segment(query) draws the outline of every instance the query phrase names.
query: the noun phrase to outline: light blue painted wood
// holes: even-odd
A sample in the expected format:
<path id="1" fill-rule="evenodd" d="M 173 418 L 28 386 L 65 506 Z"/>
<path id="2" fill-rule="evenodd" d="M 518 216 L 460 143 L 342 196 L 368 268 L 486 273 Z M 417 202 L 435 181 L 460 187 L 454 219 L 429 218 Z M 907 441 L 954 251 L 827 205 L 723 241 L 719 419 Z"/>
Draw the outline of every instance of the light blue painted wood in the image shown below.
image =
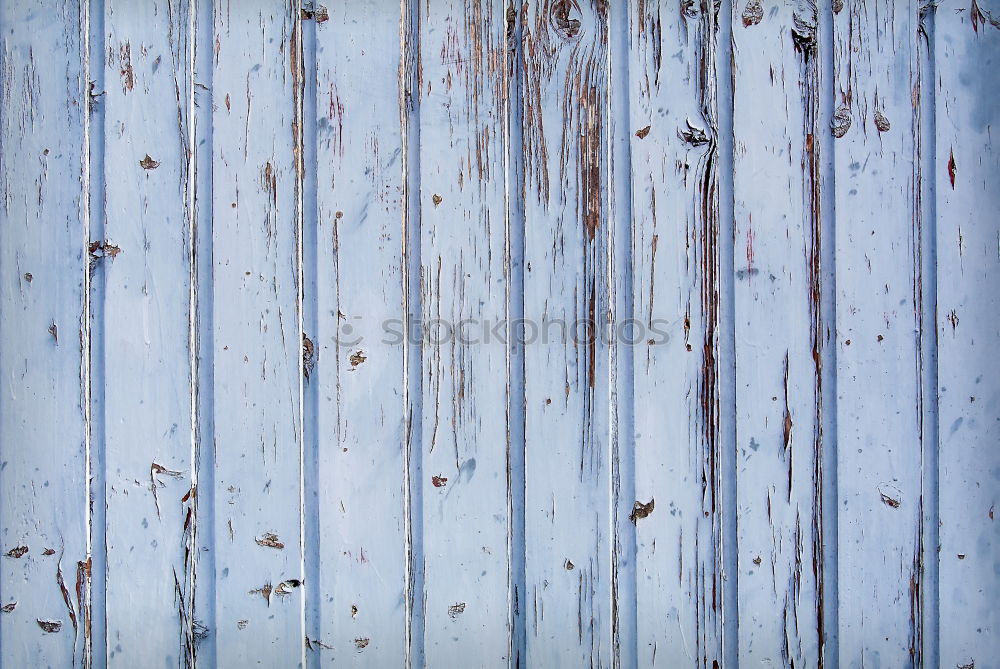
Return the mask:
<path id="1" fill-rule="evenodd" d="M 876 0 L 696 3 L 370 1 L 329 5 L 261 0 L 94 0 L 85 7 L 55 0 L 0 5 L 0 667 L 47 666 L 790 666 L 993 666 L 997 647 L 997 449 L 1000 235 L 996 222 L 993 60 L 1000 8 L 954 1 L 936 7 Z M 502 334 L 490 343 L 443 339 L 437 318 L 469 335 Z M 645 334 L 633 345 L 606 335 L 634 317 Z M 404 321 L 423 324 L 425 340 L 400 341 Z"/>
<path id="2" fill-rule="evenodd" d="M 400 10 L 387 11 L 377 2 L 358 2 L 329 7 L 329 20 L 316 19 L 315 110 L 305 110 L 316 118 L 317 231 L 315 250 L 306 249 L 305 264 L 315 257 L 316 293 L 306 296 L 306 310 L 315 309 L 317 330 L 311 335 L 316 355 L 306 388 L 316 393 L 317 487 L 309 493 L 317 496 L 317 544 L 306 547 L 317 562 L 318 587 L 306 586 L 319 614 L 308 628 L 318 666 L 404 667 L 406 650 L 406 572 L 404 427 L 404 349 L 400 341 L 387 338 L 382 324 L 391 320 L 393 332 L 401 333 L 404 319 L 404 155 L 400 84 Z"/>
<path id="3" fill-rule="evenodd" d="M 508 145 L 504 122 L 509 77 L 505 55 L 507 23 L 504 0 L 473 2 L 440 0 L 419 7 L 419 102 L 419 168 L 422 356 L 422 424 L 420 478 L 422 508 L 416 511 L 422 525 L 423 559 L 424 655 L 427 666 L 460 666 L 474 656 L 476 667 L 508 666 L 511 646 L 508 537 L 508 485 L 507 344 L 482 328 L 487 323 L 501 323 L 506 316 L 508 284 L 505 229 Z"/>
<path id="4" fill-rule="evenodd" d="M 296 3 L 257 1 L 215 5 L 214 22 L 212 205 L 213 311 L 210 338 L 214 363 L 213 411 L 215 427 L 211 445 L 214 456 L 215 615 L 211 625 L 215 638 L 216 661 L 220 667 L 304 665 L 302 467 L 302 366 L 299 155 L 301 122 L 297 107 L 301 78 L 300 13 Z"/>
<path id="5" fill-rule="evenodd" d="M 1000 164 L 995 128 L 1000 124 L 1000 33 L 997 29 L 1000 7 L 995 1 L 968 6 L 946 1 L 937 10 L 933 27 L 935 79 L 926 86 L 936 86 L 936 134 L 932 173 L 923 176 L 935 184 L 937 216 L 937 304 L 940 494 L 940 666 L 992 666 L 1000 659 L 1000 610 L 996 605 L 1000 584 L 1000 417 L 1000 359 L 995 348 L 1000 336 L 1000 230 L 998 177 Z"/>
<path id="6" fill-rule="evenodd" d="M 86 162 L 87 104 L 85 44 L 86 10 L 77 3 L 22 2 L 0 4 L 0 164 L 0 476 L 0 667 L 71 666 L 87 656 L 88 599 L 87 401 L 87 348 L 90 344 L 87 316 Z"/>
<path id="7" fill-rule="evenodd" d="M 634 314 L 647 333 L 634 348 L 634 424 L 635 498 L 629 505 L 635 519 L 638 665 L 643 666 L 709 666 L 722 660 L 721 478 L 720 371 L 720 284 L 722 268 L 718 187 L 719 135 L 727 130 L 717 127 L 717 99 L 712 74 L 717 66 L 717 18 L 699 5 L 639 2 L 631 3 L 629 63 L 632 167 Z"/>
<path id="8" fill-rule="evenodd" d="M 824 324 L 821 319 L 821 303 L 832 286 L 820 276 L 822 229 L 832 221 L 821 209 L 821 136 L 830 132 L 820 115 L 820 54 L 816 46 L 819 16 L 808 3 L 783 2 L 758 15 L 752 3 L 733 7 L 734 63 L 735 283 L 737 509 L 739 554 L 738 591 L 740 627 L 740 662 L 750 666 L 819 667 L 823 631 L 822 480 L 822 448 L 831 441 L 822 434 Z M 774 108 L 783 109 L 783 122 L 775 122 Z"/>
<path id="9" fill-rule="evenodd" d="M 610 666 L 613 661 L 611 555 L 612 538 L 611 499 L 609 344 L 606 335 L 612 288 L 607 280 L 609 249 L 608 214 L 608 16 L 605 2 L 563 3 L 527 2 L 523 18 L 524 90 L 523 128 L 525 237 L 524 317 L 533 327 L 525 326 L 525 422 L 525 606 L 526 666 Z"/>
<path id="10" fill-rule="evenodd" d="M 837 393 L 838 567 L 840 656 L 841 666 L 908 666 L 920 657 L 923 645 L 921 618 L 923 572 L 921 568 L 922 500 L 922 406 L 926 399 L 920 380 L 921 269 L 919 235 L 928 223 L 920 218 L 917 192 L 919 91 L 914 92 L 919 68 L 917 43 L 918 17 L 916 4 L 868 0 L 851 0 L 834 18 L 835 171 Z"/>
<path id="11" fill-rule="evenodd" d="M 99 212 L 104 246 L 94 267 L 104 287 L 98 319 L 104 342 L 93 353 L 102 357 L 101 403 L 94 403 L 103 425 L 103 466 L 96 475 L 103 477 L 106 497 L 105 564 L 106 651 L 94 662 L 121 667 L 184 663 L 193 661 L 193 588 L 195 519 L 190 515 L 197 495 L 193 487 L 192 351 L 190 345 L 192 260 L 190 164 L 192 78 L 188 6 L 169 2 L 107 2 L 103 19 L 106 44 L 101 48 L 104 88 L 100 99 L 103 145 L 94 146 L 101 156 L 105 189 Z"/>

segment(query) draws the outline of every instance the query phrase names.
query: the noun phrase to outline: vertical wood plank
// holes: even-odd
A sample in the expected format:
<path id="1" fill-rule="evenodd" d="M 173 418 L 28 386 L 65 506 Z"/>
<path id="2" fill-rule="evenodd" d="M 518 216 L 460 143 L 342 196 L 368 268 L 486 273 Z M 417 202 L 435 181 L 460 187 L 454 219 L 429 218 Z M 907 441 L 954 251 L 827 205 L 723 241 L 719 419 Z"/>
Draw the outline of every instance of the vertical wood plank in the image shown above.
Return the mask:
<path id="1" fill-rule="evenodd" d="M 749 665 L 794 667 L 819 666 L 822 632 L 821 399 L 823 325 L 820 321 L 819 133 L 830 131 L 819 127 L 820 74 L 816 41 L 816 8 L 793 0 L 764 8 L 754 0 L 733 5 L 734 69 L 735 276 L 737 389 L 735 410 L 737 423 L 740 661 Z"/>
<path id="2" fill-rule="evenodd" d="M 296 3 L 258 1 L 216 4 L 214 16 L 215 48 L 213 103 L 214 312 L 213 316 L 216 588 L 215 619 L 218 665 L 297 666 L 303 662 L 304 644 L 302 588 L 301 395 L 303 352 L 299 299 L 298 121 L 296 115 L 296 88 L 300 85 L 299 34 L 300 11 Z"/>
<path id="3" fill-rule="evenodd" d="M 77 2 L 52 3 L 23 2 L 0 5 L 0 161 L 3 165 L 0 192 L 0 454 L 0 667 L 69 666 L 83 662 L 90 621 L 86 606 L 88 546 L 85 347 L 88 340 L 85 306 L 86 63 L 84 59 L 85 11 Z"/>
<path id="4" fill-rule="evenodd" d="M 940 448 L 940 667 L 988 666 L 1000 657 L 1000 616 L 995 597 L 1000 588 L 1000 488 L 1000 447 L 1000 362 L 995 349 L 1000 337 L 1000 251 L 1000 221 L 996 214 L 1000 206 L 996 175 L 1000 172 L 1000 152 L 995 135 L 1000 119 L 1000 32 L 996 30 L 1000 7 L 996 2 L 949 2 L 937 7 L 933 31 L 936 80 L 936 151 L 933 162 L 937 210 L 937 308 Z"/>
<path id="5" fill-rule="evenodd" d="M 193 43 L 193 82 L 194 104 L 189 121 L 195 137 L 191 184 L 192 198 L 188 205 L 192 208 L 193 262 L 195 273 L 192 305 L 195 319 L 194 336 L 197 355 L 195 362 L 195 438 L 194 461 L 196 476 L 196 494 L 194 498 L 195 581 L 193 630 L 198 634 L 195 640 L 196 665 L 216 666 L 217 631 L 216 626 L 216 522 L 214 374 L 213 320 L 214 314 L 213 199 L 212 195 L 214 143 L 213 128 L 215 44 L 214 37 L 214 0 L 194 0 L 192 5 L 194 33 L 188 37 Z"/>
<path id="6" fill-rule="evenodd" d="M 104 239 L 91 240 L 91 254 L 103 278 L 103 409 L 105 470 L 106 502 L 106 631 L 108 667 L 189 663 L 193 660 L 191 583 L 194 519 L 189 514 L 193 506 L 190 317 L 191 266 L 189 213 L 190 99 L 189 17 L 186 4 L 163 0 L 137 3 L 113 1 L 105 3 L 105 89 L 100 100 L 104 113 Z"/>
<path id="7" fill-rule="evenodd" d="M 918 88 L 914 87 L 917 71 L 917 9 L 915 3 L 894 3 L 883 0 L 850 0 L 834 18 L 835 109 L 832 128 L 835 139 L 838 404 L 838 422 L 840 656 L 843 666 L 908 666 L 918 662 L 921 645 L 920 575 L 922 498 L 921 477 L 920 298 L 919 219 L 915 186 Z"/>
<path id="8" fill-rule="evenodd" d="M 526 2 L 524 20 L 524 111 L 522 148 L 525 164 L 525 276 L 524 280 L 525 350 L 525 446 L 526 662 L 528 666 L 611 666 L 612 660 L 611 550 L 613 535 L 611 518 L 608 344 L 607 322 L 611 301 L 608 269 L 608 18 L 606 2 L 538 1 Z"/>
<path id="9" fill-rule="evenodd" d="M 421 479 L 423 555 L 424 653 L 427 666 L 458 666 L 473 658 L 478 667 L 506 667 L 510 655 L 507 454 L 509 430 L 507 418 L 507 346 L 493 328 L 502 323 L 507 311 L 508 276 L 505 263 L 506 165 L 505 110 L 508 81 L 506 50 L 507 13 L 504 0 L 443 0 L 421 4 L 419 11 L 419 148 L 422 363 L 422 446 Z"/>
<path id="10" fill-rule="evenodd" d="M 319 584 L 308 595 L 317 598 L 318 616 L 310 649 L 319 655 L 318 666 L 404 667 L 406 650 L 404 592 L 405 577 L 403 430 L 404 426 L 402 325 L 403 321 L 403 155 L 399 105 L 400 11 L 373 0 L 330 6 L 327 17 L 315 13 L 316 46 L 316 124 L 318 244 L 316 250 L 317 285 L 314 305 L 318 326 L 311 342 L 315 349 L 315 365 L 306 382 L 316 385 L 319 409 L 317 413 L 319 532 L 309 551 L 317 551 Z"/>
<path id="11" fill-rule="evenodd" d="M 722 661 L 722 617 L 719 390 L 719 218 L 718 181 L 719 157 L 715 91 L 717 17 L 709 3 L 634 2 L 631 6 L 630 80 L 631 84 L 634 317 L 646 327 L 649 336 L 635 347 L 635 503 L 638 660 L 640 666 L 709 666 Z"/>
<path id="12" fill-rule="evenodd" d="M 86 578 L 87 540 L 85 324 L 84 190 L 86 153 L 83 36 L 87 27 L 83 10 L 77 3 L 67 3 L 52 15 L 36 3 L 0 7 L 0 29 L 3 41 L 0 56 L 0 161 L 5 167 L 0 185 L 3 206 L 0 221 L 0 378 L 4 379 L 0 402 L 0 547 L 0 666 L 25 666 L 38 661 L 69 665 L 83 658 L 87 644 Z"/>

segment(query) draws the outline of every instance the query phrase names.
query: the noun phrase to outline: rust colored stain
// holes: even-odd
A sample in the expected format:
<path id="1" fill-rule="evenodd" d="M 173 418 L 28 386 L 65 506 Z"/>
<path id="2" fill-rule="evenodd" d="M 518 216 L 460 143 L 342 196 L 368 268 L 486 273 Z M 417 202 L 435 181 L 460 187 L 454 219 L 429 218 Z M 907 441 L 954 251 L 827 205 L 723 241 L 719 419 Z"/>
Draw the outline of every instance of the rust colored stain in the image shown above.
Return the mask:
<path id="1" fill-rule="evenodd" d="M 646 503 L 639 501 L 635 501 L 633 508 L 630 514 L 629 519 L 633 524 L 637 524 L 638 519 L 643 519 L 647 517 L 653 512 L 655 505 L 655 499 L 650 499 L 650 501 Z"/>
<path id="2" fill-rule="evenodd" d="M 759 24 L 763 18 L 763 8 L 760 0 L 751 0 L 746 6 L 742 14 L 742 21 L 745 28 Z"/>
<path id="3" fill-rule="evenodd" d="M 29 552 L 29 548 L 26 546 L 17 546 L 6 553 L 6 557 L 15 558 L 15 559 L 20 558 L 24 555 Z"/>

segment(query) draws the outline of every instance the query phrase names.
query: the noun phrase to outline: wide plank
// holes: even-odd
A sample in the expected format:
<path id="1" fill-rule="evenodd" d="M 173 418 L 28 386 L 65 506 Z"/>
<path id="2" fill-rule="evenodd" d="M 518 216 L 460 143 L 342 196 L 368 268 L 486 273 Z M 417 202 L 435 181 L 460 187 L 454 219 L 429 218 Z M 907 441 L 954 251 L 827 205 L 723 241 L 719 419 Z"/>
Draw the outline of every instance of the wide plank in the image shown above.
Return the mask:
<path id="1" fill-rule="evenodd" d="M 307 579 L 318 579 L 309 591 L 308 648 L 317 661 L 311 666 L 404 667 L 406 652 L 404 591 L 406 580 L 404 429 L 404 348 L 401 336 L 404 320 L 403 201 L 405 180 L 400 106 L 400 11 L 373 0 L 329 6 L 327 15 L 317 11 L 303 24 L 306 40 L 314 30 L 315 65 L 306 72 L 315 78 L 315 98 L 307 101 L 306 121 L 315 120 L 315 248 L 306 247 L 307 286 L 314 282 L 313 294 L 306 293 L 306 316 L 316 331 L 306 331 L 306 392 L 315 393 L 316 411 L 312 426 L 316 442 L 315 481 L 316 527 L 307 544 Z"/>
<path id="2" fill-rule="evenodd" d="M 112 667 L 193 662 L 193 533 L 195 528 L 192 449 L 193 445 L 191 320 L 192 256 L 190 165 L 192 130 L 190 123 L 192 81 L 187 7 L 164 0 L 152 0 L 139 3 L 110 0 L 103 6 L 104 89 L 101 96 L 103 152 L 103 235 L 90 244 L 103 293 L 97 296 L 103 344 L 93 350 L 101 356 L 103 402 L 94 406 L 104 425 L 102 478 L 105 492 L 105 558 L 106 654 L 102 660 Z M 145 625 L 134 624 L 138 614 Z"/>
<path id="3" fill-rule="evenodd" d="M 460 666 L 473 660 L 480 667 L 508 666 L 510 653 L 507 448 L 508 442 L 506 337 L 495 333 L 507 313 L 508 274 L 506 266 L 506 105 L 508 100 L 507 17 L 505 0 L 444 0 L 419 4 L 417 44 L 410 46 L 419 56 L 417 115 L 419 126 L 419 164 L 407 168 L 419 170 L 421 317 L 421 461 L 416 486 L 420 487 L 423 558 L 423 653 L 426 666 Z"/>
<path id="4" fill-rule="evenodd" d="M 608 317 L 612 293 L 608 278 L 608 103 L 609 99 L 608 4 L 597 0 L 578 3 L 530 1 L 523 6 L 523 98 L 521 147 L 524 163 L 524 327 L 525 477 L 524 542 L 526 591 L 523 598 L 527 666 L 607 666 L 612 665 L 611 486 Z"/>
<path id="5" fill-rule="evenodd" d="M 1000 588 L 1000 486 L 1000 359 L 995 350 L 1000 337 L 1000 221 L 1000 191 L 997 186 L 1000 158 L 996 135 L 1000 122 L 1000 57 L 1000 3 L 983 1 L 978 3 L 942 2 L 935 12 L 932 33 L 936 79 L 925 86 L 935 88 L 935 144 L 932 173 L 921 176 L 933 181 L 936 207 L 938 388 L 940 549 L 939 554 L 940 660 L 941 667 L 988 667 L 1000 658 L 1000 612 L 995 601 Z"/>
<path id="6" fill-rule="evenodd" d="M 301 16 L 298 4 L 253 0 L 214 6 L 212 253 L 213 288 L 212 309 L 213 403 L 214 570 L 216 662 L 221 666 L 296 666 L 304 663 L 302 528 L 302 424 L 303 338 L 301 329 L 300 290 L 299 118 L 296 106 L 301 77 L 299 35 Z"/>
<path id="7" fill-rule="evenodd" d="M 880 0 L 848 0 L 834 17 L 834 111 L 831 130 L 835 137 L 837 429 L 839 647 L 841 666 L 908 666 L 919 659 L 921 647 L 922 420 L 924 393 L 920 381 L 921 268 L 918 239 L 922 223 L 918 214 L 916 188 L 919 89 L 914 88 L 917 66 L 918 15 L 915 3 Z"/>
<path id="8" fill-rule="evenodd" d="M 754 666 L 821 667 L 822 614 L 822 400 L 821 393 L 824 327 L 821 317 L 820 133 L 830 132 L 820 124 L 821 67 L 817 45 L 817 14 L 807 2 L 783 1 L 765 11 L 758 1 L 733 5 L 734 59 L 734 110 L 735 296 L 737 469 L 739 572 L 738 585 L 740 662 Z"/>
<path id="9" fill-rule="evenodd" d="M 88 438 L 88 351 L 91 330 L 87 313 L 88 259 L 86 255 L 88 162 L 86 135 L 88 95 L 85 57 L 86 11 L 78 2 L 24 2 L 0 4 L 0 165 L 0 380 L 0 667 L 7 669 L 42 665 L 67 667 L 84 662 L 89 639 Z"/>
<path id="10" fill-rule="evenodd" d="M 635 498 L 631 509 L 636 535 L 637 655 L 639 666 L 711 666 L 722 661 L 722 542 L 720 385 L 720 273 L 733 270 L 721 267 L 719 206 L 720 134 L 730 130 L 719 126 L 715 75 L 719 53 L 717 16 L 703 3 L 636 2 L 630 3 L 629 54 L 633 231 L 632 254 L 634 316 L 647 333 L 634 347 L 634 441 Z"/>

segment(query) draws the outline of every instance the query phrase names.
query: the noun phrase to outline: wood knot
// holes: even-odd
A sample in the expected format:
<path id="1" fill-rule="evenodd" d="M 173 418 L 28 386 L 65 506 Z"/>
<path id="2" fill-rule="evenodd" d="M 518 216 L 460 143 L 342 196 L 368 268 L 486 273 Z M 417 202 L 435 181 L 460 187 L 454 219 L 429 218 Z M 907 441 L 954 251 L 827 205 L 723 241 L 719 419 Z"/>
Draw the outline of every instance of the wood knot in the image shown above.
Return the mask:
<path id="1" fill-rule="evenodd" d="M 836 111 L 831 122 L 831 127 L 832 133 L 836 138 L 840 138 L 844 137 L 850 128 L 852 123 L 850 109 L 846 106 L 841 106 Z"/>
<path id="2" fill-rule="evenodd" d="M 551 22 L 554 30 L 564 39 L 571 39 L 576 37 L 580 33 L 581 27 L 581 21 L 577 18 L 573 18 L 569 15 L 574 8 L 574 3 L 569 0 L 558 0 L 552 4 L 551 13 Z"/>
<path id="3" fill-rule="evenodd" d="M 759 24 L 763 17 L 763 8 L 760 0 L 751 0 L 746 6 L 742 14 L 742 20 L 744 27 L 748 27 Z"/>
<path id="4" fill-rule="evenodd" d="M 653 512 L 655 505 L 655 499 L 651 499 L 647 504 L 640 501 L 635 502 L 631 513 L 628 519 L 635 525 L 639 519 L 643 519 L 649 516 Z"/>
<path id="5" fill-rule="evenodd" d="M 890 128 L 890 123 L 887 117 L 880 111 L 876 110 L 874 114 L 874 123 L 877 129 L 881 132 L 887 132 Z"/>

